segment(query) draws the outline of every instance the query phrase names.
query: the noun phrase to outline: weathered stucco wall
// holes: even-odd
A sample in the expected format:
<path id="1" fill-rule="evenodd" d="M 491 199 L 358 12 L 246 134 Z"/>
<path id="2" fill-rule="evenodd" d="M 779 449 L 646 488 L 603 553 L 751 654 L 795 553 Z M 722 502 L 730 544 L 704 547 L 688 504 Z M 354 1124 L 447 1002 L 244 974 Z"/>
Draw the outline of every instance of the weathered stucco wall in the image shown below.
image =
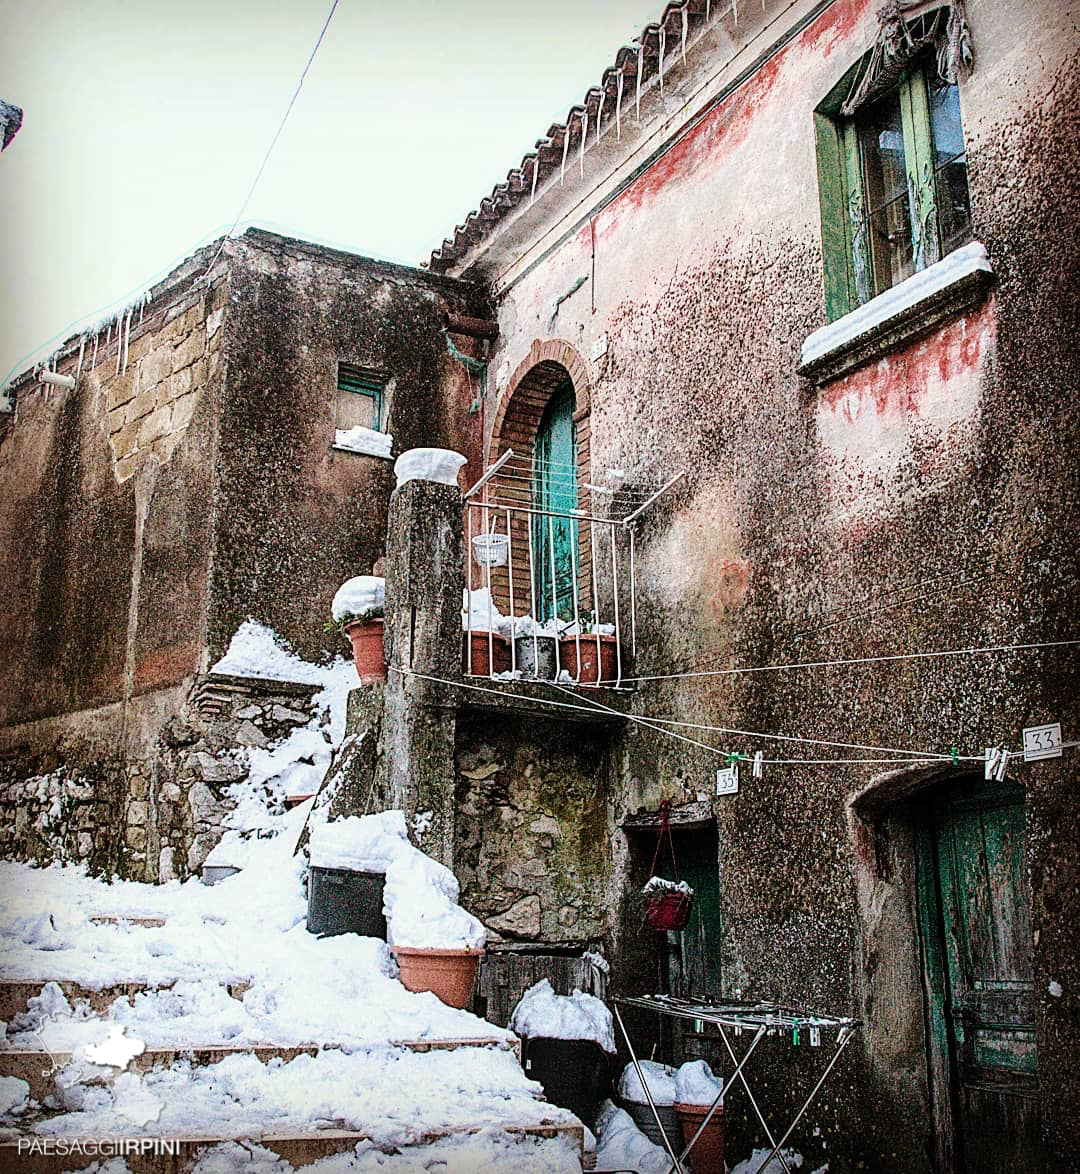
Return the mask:
<path id="1" fill-rule="evenodd" d="M 608 354 L 590 365 L 592 479 L 622 468 L 631 487 L 655 486 L 677 468 L 688 475 L 639 525 L 637 672 L 651 674 L 1066 638 L 1077 585 L 1074 331 L 1077 277 L 1061 268 L 1079 205 L 1069 126 L 1076 105 L 1075 34 L 1058 5 L 974 0 L 967 7 L 975 43 L 976 71 L 961 87 L 975 237 L 987 247 L 997 278 L 991 295 L 931 333 L 820 389 L 795 374 L 801 341 L 824 320 L 813 110 L 873 40 L 874 3 L 837 0 L 626 189 L 503 291 L 495 370 L 512 373 L 538 340 L 561 338 L 583 355 L 606 333 Z M 901 1170 L 925 1169 L 930 1140 L 917 957 L 910 956 L 913 895 L 900 867 L 882 870 L 880 852 L 904 853 L 902 841 L 876 847 L 847 806 L 888 763 L 773 766 L 733 797 L 712 800 L 718 829 L 724 990 L 858 1014 L 869 1026 L 804 1134 L 822 1128 L 821 1152 L 804 1148 L 809 1160 Z M 1076 728 L 1076 659 L 1066 650 L 643 684 L 636 699 L 639 712 L 713 725 L 939 753 L 1018 741 L 1022 726 L 1055 719 Z M 1045 994 L 1051 978 L 1068 986 L 1078 973 L 1075 893 L 1080 867 L 1071 831 L 1079 813 L 1069 758 L 1014 770 L 1027 793 L 1027 847 L 1036 935 L 1035 974 L 1040 1072 L 1046 1137 L 1061 1155 L 1080 1117 L 1075 1004 Z M 637 727 L 625 737 L 609 835 L 638 808 L 708 796 L 717 758 Z M 891 756 L 710 734 L 718 749 L 796 758 Z M 627 987 L 650 988 L 656 979 L 635 959 L 618 976 Z M 639 934 L 640 907 L 628 898 L 622 940 Z M 551 316 L 557 300 L 583 275 L 587 282 Z"/>
<path id="2" fill-rule="evenodd" d="M 421 445 L 448 447 L 473 455 L 479 446 L 479 418 L 468 413 L 471 399 L 464 367 L 450 356 L 442 330 L 447 312 L 466 313 L 465 287 L 449 279 L 254 232 L 235 245 L 231 269 L 227 381 L 223 398 L 210 635 L 210 658 L 221 654 L 238 625 L 250 615 L 271 626 L 306 656 L 342 651 L 340 639 L 322 633 L 332 596 L 345 577 L 368 572 L 384 554 L 387 508 L 394 482 L 391 460 L 334 449 L 337 364 L 344 362 L 385 372 L 388 381 L 386 430 L 394 435 L 394 454 Z"/>

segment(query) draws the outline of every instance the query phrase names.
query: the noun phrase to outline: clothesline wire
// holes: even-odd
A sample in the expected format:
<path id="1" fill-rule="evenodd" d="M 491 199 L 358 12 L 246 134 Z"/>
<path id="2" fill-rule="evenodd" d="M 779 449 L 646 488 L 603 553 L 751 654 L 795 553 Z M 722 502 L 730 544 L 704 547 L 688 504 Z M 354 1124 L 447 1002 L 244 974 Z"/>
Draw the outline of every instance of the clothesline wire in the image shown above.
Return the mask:
<path id="1" fill-rule="evenodd" d="M 546 682 L 570 696 L 578 698 L 586 704 L 579 705 L 542 698 L 529 698 L 529 703 L 565 710 L 596 714 L 599 710 L 636 723 L 726 758 L 731 756 L 730 752 L 664 728 L 673 725 L 700 731 L 725 733 L 750 738 L 791 742 L 906 756 L 868 759 L 762 759 L 768 765 L 799 764 L 833 765 L 854 764 L 911 765 L 985 762 L 985 755 L 967 755 L 918 751 L 908 749 L 753 731 L 681 722 L 670 719 L 629 714 L 589 698 L 582 697 L 565 686 L 554 682 Z M 441 677 L 391 665 L 392 671 L 456 688 L 507 698 L 506 690 Z M 1011 749 L 1010 754 L 1019 753 Z"/>
<path id="2" fill-rule="evenodd" d="M 239 223 L 260 181 L 275 147 L 290 116 L 315 57 L 322 43 L 328 28 L 338 6 L 340 0 L 333 0 L 329 12 L 304 67 L 288 105 L 271 140 L 253 180 L 232 224 L 207 268 L 207 273 L 212 269 Z"/>
<path id="3" fill-rule="evenodd" d="M 927 651 L 903 654 L 889 654 L 876 656 L 737 667 L 728 669 L 696 670 L 659 674 L 622 677 L 622 683 L 631 684 L 646 682 L 704 677 L 718 677 L 767 672 L 826 668 L 974 655 L 1035 650 L 1074 646 L 1080 644 L 1080 639 L 1063 640 Z"/>

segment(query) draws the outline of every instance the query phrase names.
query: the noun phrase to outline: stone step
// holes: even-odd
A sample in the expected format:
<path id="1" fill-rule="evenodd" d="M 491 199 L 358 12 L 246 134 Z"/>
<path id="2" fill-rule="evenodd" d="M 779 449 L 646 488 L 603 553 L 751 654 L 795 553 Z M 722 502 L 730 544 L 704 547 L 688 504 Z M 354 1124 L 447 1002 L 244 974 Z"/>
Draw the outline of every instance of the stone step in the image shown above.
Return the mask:
<path id="1" fill-rule="evenodd" d="M 129 998 L 144 991 L 170 989 L 176 980 L 164 982 L 160 984 L 138 980 L 112 984 L 96 989 L 86 986 L 80 982 L 56 978 L 33 980 L 0 980 L 0 1021 L 10 1022 L 16 1014 L 27 1012 L 28 999 L 40 995 L 42 988 L 49 982 L 56 982 L 70 1003 L 74 1004 L 75 1000 L 86 1001 L 93 1012 L 100 1013 L 108 1008 L 117 998 L 124 997 Z M 222 984 L 233 998 L 241 999 L 251 985 L 246 979 Z"/>
<path id="2" fill-rule="evenodd" d="M 85 1148 L 75 1153 L 70 1152 L 74 1138 L 25 1137 L 20 1139 L 10 1138 L 0 1141 L 0 1170 L 31 1170 L 36 1174 L 57 1174 L 83 1170 L 94 1161 L 103 1161 L 113 1154 L 99 1151 L 89 1154 Z M 256 1143 L 298 1168 L 330 1156 L 351 1151 L 358 1143 L 371 1140 L 370 1135 L 362 1131 L 328 1129 L 308 1133 L 268 1134 L 242 1140 Z M 204 1151 L 227 1141 L 241 1140 L 236 1138 L 191 1136 L 168 1140 L 169 1153 L 136 1153 L 141 1144 L 155 1140 L 148 1138 L 116 1139 L 118 1147 L 129 1146 L 130 1153 L 118 1148 L 132 1174 L 186 1174 Z M 504 1133 L 550 1140 L 564 1135 L 582 1155 L 584 1142 L 582 1125 L 561 1123 L 548 1125 L 504 1126 Z M 411 1151 L 454 1136 L 478 1132 L 473 1129 L 434 1130 L 404 1149 Z M 57 1152 L 64 1142 L 68 1153 Z"/>
<path id="3" fill-rule="evenodd" d="M 143 1072 L 166 1067 L 177 1061 L 188 1061 L 194 1066 L 208 1066 L 235 1054 L 251 1054 L 264 1064 L 277 1057 L 287 1062 L 302 1054 L 315 1055 L 321 1050 L 335 1049 L 337 1045 L 316 1045 L 282 1046 L 269 1044 L 251 1045 L 207 1045 L 148 1048 L 129 1063 L 128 1070 Z M 15 1077 L 28 1082 L 31 1098 L 39 1101 L 54 1091 L 54 1075 L 73 1061 L 72 1052 L 22 1049 L 0 1050 L 0 1076 Z M 516 1039 L 510 1042 L 494 1037 L 478 1037 L 457 1039 L 392 1041 L 382 1046 L 406 1049 L 420 1053 L 468 1048 L 505 1048 L 513 1051 L 520 1062 L 520 1043 Z M 85 1083 L 96 1083 L 91 1079 Z"/>

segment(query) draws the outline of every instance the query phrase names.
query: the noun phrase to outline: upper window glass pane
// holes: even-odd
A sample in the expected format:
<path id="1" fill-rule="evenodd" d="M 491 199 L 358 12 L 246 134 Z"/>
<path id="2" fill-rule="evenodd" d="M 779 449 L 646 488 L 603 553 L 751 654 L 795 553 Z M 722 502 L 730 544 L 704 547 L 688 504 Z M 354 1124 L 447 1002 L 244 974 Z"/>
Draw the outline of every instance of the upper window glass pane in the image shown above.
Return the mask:
<path id="1" fill-rule="evenodd" d="M 935 174 L 935 198 L 941 237 L 941 250 L 943 255 L 968 242 L 972 235 L 966 158 L 957 86 L 933 77 L 929 84 L 929 102 Z"/>
<path id="2" fill-rule="evenodd" d="M 873 280 L 873 293 L 877 294 L 914 273 L 914 257 L 911 200 L 899 93 L 894 89 L 858 115 L 856 121 L 863 182 L 863 233 L 868 251 Z"/>

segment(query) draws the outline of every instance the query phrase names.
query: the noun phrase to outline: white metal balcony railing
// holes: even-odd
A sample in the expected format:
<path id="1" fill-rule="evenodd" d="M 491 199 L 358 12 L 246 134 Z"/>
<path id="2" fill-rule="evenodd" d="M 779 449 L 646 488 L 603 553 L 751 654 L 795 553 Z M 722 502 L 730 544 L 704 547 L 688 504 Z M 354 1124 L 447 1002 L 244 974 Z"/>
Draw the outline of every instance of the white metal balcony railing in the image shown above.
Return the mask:
<path id="1" fill-rule="evenodd" d="M 507 451 L 465 495 L 466 565 L 462 615 L 464 673 L 496 680 L 537 679 L 587 686 L 622 687 L 637 646 L 636 558 L 634 520 L 683 474 L 673 478 L 654 493 L 640 491 L 619 501 L 634 506 L 624 517 L 601 517 L 589 506 L 594 494 L 617 492 L 597 485 L 582 485 L 582 507 L 551 501 L 540 484 L 553 478 L 573 485 L 572 500 L 577 501 L 579 470 L 569 467 L 539 476 L 531 463 Z"/>

